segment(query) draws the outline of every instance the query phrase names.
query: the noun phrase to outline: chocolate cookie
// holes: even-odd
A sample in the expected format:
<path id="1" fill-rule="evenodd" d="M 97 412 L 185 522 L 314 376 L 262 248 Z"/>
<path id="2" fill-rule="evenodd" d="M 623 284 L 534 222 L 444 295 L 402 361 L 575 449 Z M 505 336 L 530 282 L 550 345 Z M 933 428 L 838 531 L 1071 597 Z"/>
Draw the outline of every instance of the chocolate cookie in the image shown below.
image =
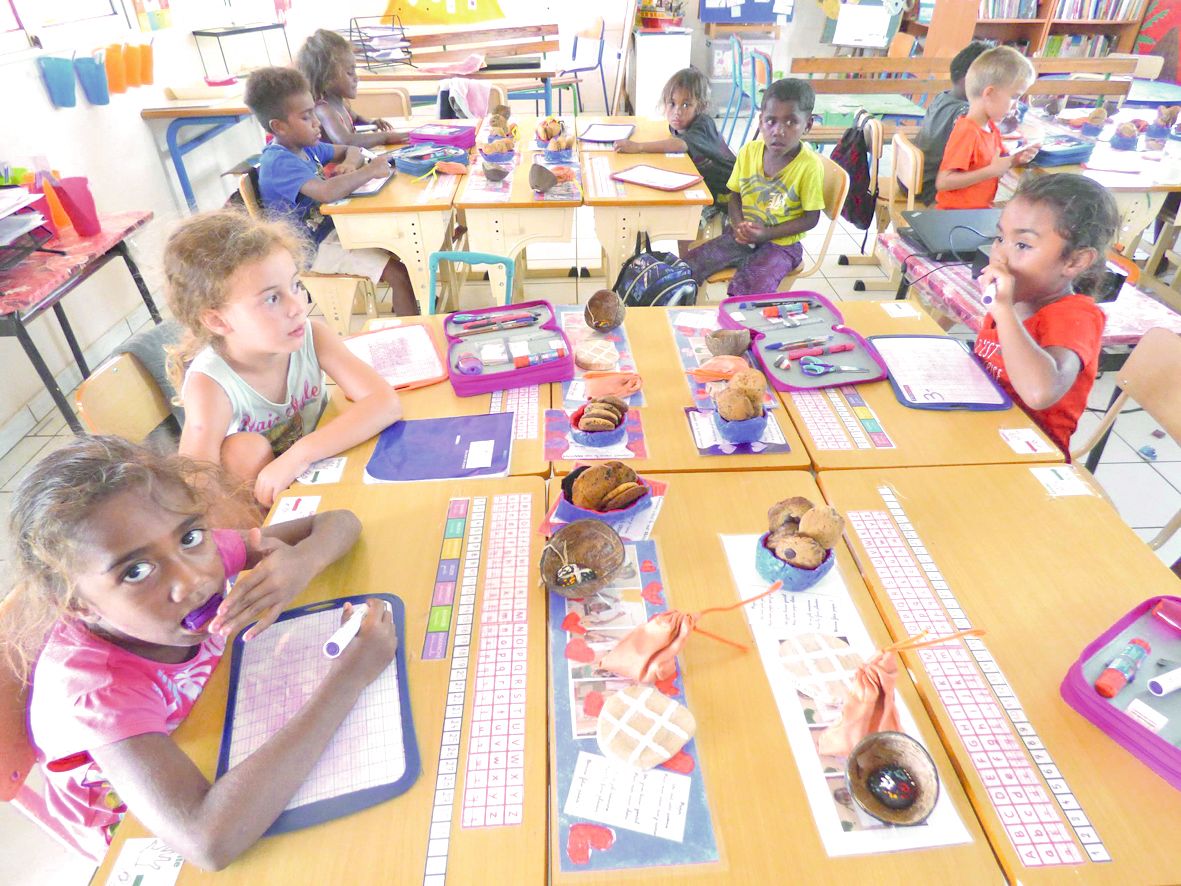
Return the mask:
<path id="1" fill-rule="evenodd" d="M 589 467 L 574 479 L 571 492 L 571 502 L 578 507 L 594 510 L 602 510 L 602 504 L 605 497 L 621 484 L 623 474 L 616 466 L 619 462 L 609 463 Z"/>
<path id="2" fill-rule="evenodd" d="M 585 413 L 578 423 L 579 429 L 586 432 L 609 431 L 613 430 L 618 426 L 617 423 L 608 418 L 592 416 L 588 417 Z"/>
<path id="3" fill-rule="evenodd" d="M 584 417 L 602 418 L 611 421 L 614 426 L 618 426 L 622 421 L 622 416 L 612 407 L 606 404 L 602 404 L 592 403 L 585 408 L 583 413 Z"/>
<path id="4" fill-rule="evenodd" d="M 832 548 L 839 540 L 843 531 L 844 519 L 836 509 L 827 505 L 811 508 L 801 519 L 799 525 L 799 533 L 813 538 L 825 549 Z"/>
<path id="5" fill-rule="evenodd" d="M 716 399 L 716 407 L 721 417 L 727 421 L 740 421 L 755 418 L 762 414 L 761 402 L 757 408 L 744 391 L 728 388 L 720 393 Z"/>
<path id="6" fill-rule="evenodd" d="M 627 507 L 644 495 L 646 490 L 643 486 L 635 482 L 629 482 L 621 484 L 611 491 L 603 500 L 601 510 L 617 510 Z"/>
<path id="7" fill-rule="evenodd" d="M 825 555 L 825 550 L 820 544 L 810 537 L 798 534 L 774 533 L 768 539 L 768 544 L 778 558 L 790 564 L 801 568 L 812 569 L 817 567 L 823 562 Z"/>
<path id="8" fill-rule="evenodd" d="M 759 407 L 761 414 L 766 388 L 766 378 L 762 373 L 752 368 L 739 371 L 733 375 L 728 384 L 728 389 L 740 391 L 746 395 L 751 401 Z"/>
<path id="9" fill-rule="evenodd" d="M 771 506 L 768 512 L 769 531 L 774 532 L 781 527 L 790 526 L 794 533 L 803 515 L 813 509 L 813 504 L 807 499 L 801 496 L 795 496 L 790 498 L 782 500 Z"/>
<path id="10" fill-rule="evenodd" d="M 623 400 L 617 397 L 608 395 L 603 397 L 597 398 L 591 402 L 612 406 L 622 416 L 626 415 L 629 408 L 627 403 Z"/>

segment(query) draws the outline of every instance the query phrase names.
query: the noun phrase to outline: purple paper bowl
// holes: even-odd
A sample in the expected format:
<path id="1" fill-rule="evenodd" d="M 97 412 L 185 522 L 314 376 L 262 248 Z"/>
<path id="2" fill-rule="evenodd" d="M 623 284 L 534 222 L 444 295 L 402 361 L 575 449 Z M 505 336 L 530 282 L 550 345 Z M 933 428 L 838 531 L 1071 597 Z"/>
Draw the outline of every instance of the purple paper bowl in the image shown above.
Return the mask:
<path id="1" fill-rule="evenodd" d="M 782 581 L 784 590 L 795 592 L 803 591 L 817 584 L 833 567 L 835 560 L 831 549 L 826 551 L 824 560 L 815 569 L 807 569 L 789 564 L 779 559 L 766 545 L 769 533 L 764 533 L 758 540 L 756 547 L 756 569 L 761 578 L 769 582 Z"/>

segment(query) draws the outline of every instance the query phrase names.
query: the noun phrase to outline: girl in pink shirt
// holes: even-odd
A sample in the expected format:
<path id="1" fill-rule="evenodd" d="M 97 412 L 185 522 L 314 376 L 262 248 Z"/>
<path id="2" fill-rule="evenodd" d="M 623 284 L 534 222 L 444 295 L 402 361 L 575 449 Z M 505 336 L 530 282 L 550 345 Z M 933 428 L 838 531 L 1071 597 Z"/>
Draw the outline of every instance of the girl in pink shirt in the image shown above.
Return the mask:
<path id="1" fill-rule="evenodd" d="M 254 621 L 245 640 L 265 630 L 318 573 L 347 552 L 360 534 L 359 520 L 348 511 L 334 511 L 246 533 L 208 528 L 208 491 L 217 487 L 209 466 L 159 454 L 116 437 L 84 437 L 42 459 L 16 491 L 10 519 L 20 577 L 2 627 L 11 664 L 24 674 L 35 658 L 29 694 L 29 733 L 47 782 L 45 801 L 84 854 L 99 861 L 126 809 L 190 862 L 207 869 L 221 869 L 253 844 L 283 810 L 362 691 L 393 659 L 397 639 L 386 606 L 371 606 L 359 633 L 303 707 L 256 753 L 212 784 L 170 737 L 192 707 L 222 655 L 227 636 Z M 245 570 L 231 591 L 226 582 Z"/>

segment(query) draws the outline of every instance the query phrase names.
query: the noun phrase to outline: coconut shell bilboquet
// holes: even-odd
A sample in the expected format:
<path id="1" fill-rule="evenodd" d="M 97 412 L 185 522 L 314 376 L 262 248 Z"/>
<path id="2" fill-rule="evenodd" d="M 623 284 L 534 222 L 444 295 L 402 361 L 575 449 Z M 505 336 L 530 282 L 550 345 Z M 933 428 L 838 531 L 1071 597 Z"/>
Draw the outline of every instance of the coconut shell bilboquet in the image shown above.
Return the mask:
<path id="1" fill-rule="evenodd" d="M 573 522 L 561 527 L 543 548 L 540 564 L 541 579 L 548 590 L 569 598 L 580 599 L 593 595 L 607 585 L 625 562 L 624 545 L 618 534 L 608 525 L 600 520 L 587 519 Z"/>
<path id="2" fill-rule="evenodd" d="M 751 335 L 749 330 L 719 329 L 707 333 L 705 337 L 705 344 L 710 353 L 715 356 L 724 355 L 740 356 L 750 348 Z"/>
<path id="3" fill-rule="evenodd" d="M 535 191 L 544 193 L 550 190 L 558 183 L 558 179 L 551 170 L 542 165 L 536 163 L 530 168 L 529 175 L 529 183 L 531 188 Z"/>
<path id="4" fill-rule="evenodd" d="M 614 329 L 623 324 L 626 309 L 622 299 L 614 291 L 607 289 L 602 289 L 594 293 L 588 301 L 584 311 L 584 318 L 587 325 L 594 330 L 602 332 Z"/>

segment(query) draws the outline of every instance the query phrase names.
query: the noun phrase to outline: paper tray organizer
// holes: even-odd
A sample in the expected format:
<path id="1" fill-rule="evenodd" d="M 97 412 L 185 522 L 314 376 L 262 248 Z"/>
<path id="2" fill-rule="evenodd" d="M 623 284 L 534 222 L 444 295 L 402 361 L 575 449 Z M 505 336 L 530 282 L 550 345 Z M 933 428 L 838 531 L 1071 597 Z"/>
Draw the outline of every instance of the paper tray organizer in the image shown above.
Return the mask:
<path id="1" fill-rule="evenodd" d="M 499 390 L 572 379 L 574 375 L 573 353 L 569 340 L 559 327 L 552 305 L 543 299 L 510 305 L 460 311 L 447 317 L 442 327 L 447 341 L 447 372 L 457 396 L 470 396 Z M 496 323 L 522 315 L 532 315 L 527 323 L 510 329 L 490 328 L 461 335 L 468 323 Z"/>
<path id="2" fill-rule="evenodd" d="M 751 330 L 751 352 L 774 389 L 784 391 L 801 391 L 878 381 L 887 377 L 886 367 L 874 348 L 863 336 L 843 324 L 843 316 L 834 305 L 818 293 L 803 290 L 794 292 L 730 297 L 719 303 L 719 324 L 724 328 Z M 780 343 L 831 335 L 825 346 L 853 343 L 853 350 L 819 356 L 818 359 L 838 365 L 861 367 L 865 372 L 837 372 L 813 376 L 803 373 L 799 360 L 792 360 L 787 368 L 776 367 L 776 360 L 787 352 L 770 347 Z M 765 317 L 762 308 L 807 304 L 807 312 L 797 317 L 798 326 Z"/>

